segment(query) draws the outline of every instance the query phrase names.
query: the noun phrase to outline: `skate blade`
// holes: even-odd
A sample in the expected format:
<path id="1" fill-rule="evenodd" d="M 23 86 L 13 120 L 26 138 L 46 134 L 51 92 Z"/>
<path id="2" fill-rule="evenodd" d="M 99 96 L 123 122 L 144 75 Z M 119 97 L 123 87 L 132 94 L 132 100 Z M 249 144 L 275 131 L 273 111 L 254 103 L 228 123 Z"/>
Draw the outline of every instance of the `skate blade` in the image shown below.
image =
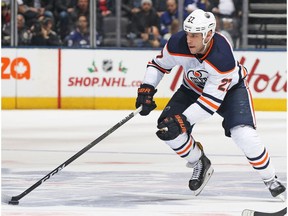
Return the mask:
<path id="1" fill-rule="evenodd" d="M 254 213 L 255 211 L 247 209 L 243 210 L 243 211 L 241 215 L 242 216 L 254 216 Z"/>
<path id="2" fill-rule="evenodd" d="M 206 172 L 204 181 L 202 185 L 200 185 L 202 186 L 198 188 L 194 193 L 195 196 L 198 196 L 204 188 L 208 182 L 212 175 L 214 171 L 214 170 L 210 165 L 210 167 L 207 172 Z"/>
<path id="3" fill-rule="evenodd" d="M 286 199 L 284 195 L 282 194 L 278 194 L 280 195 L 276 196 L 276 198 L 284 202 L 286 201 Z"/>

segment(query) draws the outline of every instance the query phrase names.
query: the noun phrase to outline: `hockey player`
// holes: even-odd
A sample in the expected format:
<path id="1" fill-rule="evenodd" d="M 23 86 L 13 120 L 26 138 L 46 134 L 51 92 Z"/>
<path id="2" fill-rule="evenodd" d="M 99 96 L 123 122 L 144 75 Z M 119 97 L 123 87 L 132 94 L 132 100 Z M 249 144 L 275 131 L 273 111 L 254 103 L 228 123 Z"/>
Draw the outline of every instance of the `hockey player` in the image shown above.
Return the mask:
<path id="1" fill-rule="evenodd" d="M 252 99 L 246 80 L 247 74 L 247 69 L 235 59 L 231 46 L 225 37 L 215 31 L 216 23 L 214 15 L 197 8 L 184 21 L 183 30 L 173 35 L 162 50 L 160 54 L 154 57 L 152 61 L 148 63 L 143 82 L 139 88 L 136 103 L 137 108 L 142 105 L 141 115 L 146 116 L 157 107 L 153 98 L 156 88 L 164 75 L 169 73 L 175 65 L 182 65 L 184 73 L 182 84 L 172 97 L 159 117 L 156 135 L 167 144 L 181 157 L 187 160 L 187 166 L 193 168 L 193 173 L 189 183 L 189 187 L 197 197 L 205 186 L 214 172 L 210 161 L 204 153 L 202 145 L 194 139 L 191 133 L 194 124 L 211 116 L 216 112 L 223 117 L 223 126 L 226 136 L 230 137 L 243 152 L 252 166 L 259 174 L 273 196 L 284 199 L 283 193 L 286 189 L 277 178 L 267 150 L 260 140 L 256 130 L 255 120 Z"/>

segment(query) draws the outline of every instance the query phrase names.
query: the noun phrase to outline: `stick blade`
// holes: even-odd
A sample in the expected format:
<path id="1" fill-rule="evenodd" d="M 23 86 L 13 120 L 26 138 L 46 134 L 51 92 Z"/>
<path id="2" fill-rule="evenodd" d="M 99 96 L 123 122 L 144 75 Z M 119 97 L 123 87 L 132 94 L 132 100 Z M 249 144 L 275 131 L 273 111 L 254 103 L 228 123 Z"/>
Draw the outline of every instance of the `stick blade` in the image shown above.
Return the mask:
<path id="1" fill-rule="evenodd" d="M 14 205 L 18 205 L 19 203 L 19 201 L 18 200 L 14 200 L 13 197 L 7 195 L 2 193 L 1 196 L 1 203 Z"/>
<path id="2" fill-rule="evenodd" d="M 287 207 L 286 207 L 281 210 L 277 212 L 272 213 L 262 212 L 252 210 L 248 209 L 243 210 L 242 215 L 243 216 L 283 216 L 287 214 Z"/>

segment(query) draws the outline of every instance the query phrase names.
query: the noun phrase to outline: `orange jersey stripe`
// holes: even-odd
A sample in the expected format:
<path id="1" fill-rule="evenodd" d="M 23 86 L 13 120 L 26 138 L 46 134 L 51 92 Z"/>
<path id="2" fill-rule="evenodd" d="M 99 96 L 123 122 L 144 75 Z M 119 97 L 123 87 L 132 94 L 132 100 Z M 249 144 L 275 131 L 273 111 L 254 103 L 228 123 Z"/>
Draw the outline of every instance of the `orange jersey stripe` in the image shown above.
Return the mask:
<path id="1" fill-rule="evenodd" d="M 195 58 L 195 55 L 191 54 L 183 54 L 170 52 L 168 49 L 168 46 L 166 46 L 166 49 L 168 53 L 172 56 L 177 56 L 184 57 Z"/>
<path id="2" fill-rule="evenodd" d="M 243 75 L 243 77 L 246 77 L 248 73 L 247 72 L 246 68 L 244 66 L 240 66 L 242 67 Z"/>
<path id="3" fill-rule="evenodd" d="M 266 152 L 266 154 L 263 160 L 262 160 L 258 162 L 250 162 L 250 164 L 254 166 L 258 166 L 264 164 L 266 161 L 268 157 L 268 152 Z"/>
<path id="4" fill-rule="evenodd" d="M 183 151 L 179 152 L 176 153 L 179 155 L 180 155 L 184 153 L 188 150 L 189 150 L 192 145 L 192 138 L 189 144 Z"/>
<path id="5" fill-rule="evenodd" d="M 207 51 L 203 57 L 199 59 L 203 61 L 208 55 L 210 52 L 212 48 L 214 43 L 214 39 L 212 39 L 209 47 Z"/>
<path id="6" fill-rule="evenodd" d="M 156 64 L 152 63 L 153 62 L 148 62 L 148 65 L 147 66 L 155 67 L 156 68 L 163 73 L 168 73 L 168 71 L 162 68 Z"/>
<path id="7" fill-rule="evenodd" d="M 200 95 L 199 100 L 201 100 L 216 110 L 220 107 L 218 106 L 215 104 L 214 104 L 202 96 L 201 97 Z"/>

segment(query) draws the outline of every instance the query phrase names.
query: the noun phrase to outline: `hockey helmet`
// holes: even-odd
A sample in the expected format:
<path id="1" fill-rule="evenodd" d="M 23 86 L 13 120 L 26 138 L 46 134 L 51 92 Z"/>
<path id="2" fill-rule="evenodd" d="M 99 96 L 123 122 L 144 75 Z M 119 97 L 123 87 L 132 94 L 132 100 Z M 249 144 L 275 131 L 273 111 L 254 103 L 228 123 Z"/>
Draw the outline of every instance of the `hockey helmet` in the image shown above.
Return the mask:
<path id="1" fill-rule="evenodd" d="M 183 27 L 184 31 L 191 33 L 202 33 L 203 37 L 203 40 L 207 35 L 207 34 L 211 29 L 212 31 L 212 36 L 214 35 L 216 26 L 216 20 L 214 15 L 210 12 L 206 12 L 200 9 L 197 9 L 188 15 L 188 16 L 184 21 L 183 23 Z"/>

